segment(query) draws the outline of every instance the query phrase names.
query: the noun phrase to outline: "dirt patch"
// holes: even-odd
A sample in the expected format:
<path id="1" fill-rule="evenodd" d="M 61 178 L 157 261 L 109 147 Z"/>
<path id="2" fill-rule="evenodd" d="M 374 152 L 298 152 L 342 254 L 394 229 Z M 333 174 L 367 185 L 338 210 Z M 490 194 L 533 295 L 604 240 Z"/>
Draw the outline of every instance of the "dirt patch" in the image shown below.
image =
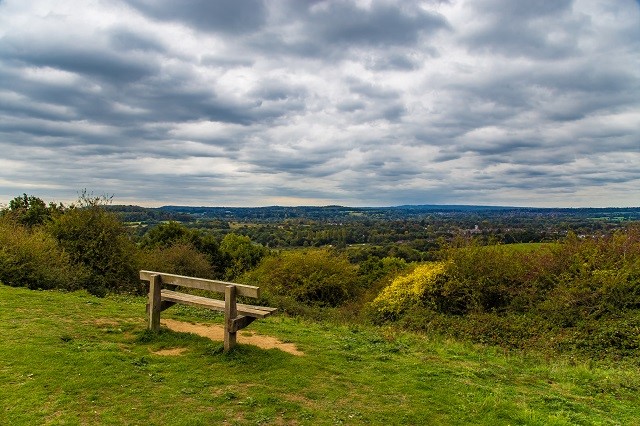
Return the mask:
<path id="1" fill-rule="evenodd" d="M 260 335 L 254 333 L 242 331 L 237 334 L 237 343 L 254 345 L 264 349 L 278 349 L 297 356 L 303 356 L 303 352 L 299 351 L 293 343 L 284 343 L 277 339 L 271 336 Z M 181 332 L 187 332 L 196 334 L 210 339 L 216 341 L 224 341 L 224 330 L 222 326 L 216 325 L 194 324 L 168 319 L 162 319 L 161 324 L 174 331 Z"/>
<path id="2" fill-rule="evenodd" d="M 121 323 L 112 319 L 101 318 L 97 318 L 92 321 L 88 321 L 84 323 L 92 323 L 98 326 L 117 326 Z"/>
<path id="3" fill-rule="evenodd" d="M 182 355 L 186 350 L 187 352 L 187 348 L 175 348 L 171 349 L 166 349 L 153 352 L 155 355 L 166 356 L 177 356 Z"/>

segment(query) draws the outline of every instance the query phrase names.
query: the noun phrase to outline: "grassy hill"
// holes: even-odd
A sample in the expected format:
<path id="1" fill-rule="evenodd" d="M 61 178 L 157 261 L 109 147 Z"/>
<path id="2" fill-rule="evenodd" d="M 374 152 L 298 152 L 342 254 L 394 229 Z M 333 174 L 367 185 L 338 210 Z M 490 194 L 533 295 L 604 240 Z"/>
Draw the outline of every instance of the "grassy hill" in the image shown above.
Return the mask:
<path id="1" fill-rule="evenodd" d="M 256 322 L 247 329 L 295 344 L 305 355 L 296 356 L 274 349 L 266 350 L 243 344 L 229 354 L 222 353 L 221 344 L 195 335 L 165 330 L 156 336 L 145 332 L 145 300 L 137 297 L 111 296 L 103 299 L 81 292 L 34 291 L 0 285 L 0 394 L 2 398 L 0 424 L 160 424 L 183 425 L 234 424 L 386 424 L 540 424 L 640 424 L 640 372 L 635 364 L 614 365 L 567 359 L 542 359 L 533 355 L 510 355 L 499 350 L 384 329 L 314 323 L 278 316 Z M 162 314 L 168 318 L 212 324 L 222 323 L 218 314 L 176 306 Z M 165 356 L 157 354 L 160 349 L 183 348 L 181 355 Z"/>

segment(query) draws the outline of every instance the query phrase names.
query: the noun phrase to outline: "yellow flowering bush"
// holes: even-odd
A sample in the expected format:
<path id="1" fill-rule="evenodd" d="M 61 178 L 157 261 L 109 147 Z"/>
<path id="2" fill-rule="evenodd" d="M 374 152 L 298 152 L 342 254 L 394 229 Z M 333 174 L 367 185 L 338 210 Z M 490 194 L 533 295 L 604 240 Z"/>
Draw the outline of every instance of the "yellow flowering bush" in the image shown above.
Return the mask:
<path id="1" fill-rule="evenodd" d="M 398 316 L 408 308 L 413 305 L 419 302 L 425 293 L 436 284 L 438 279 L 444 275 L 445 269 L 445 262 L 431 262 L 417 267 L 410 273 L 406 275 L 398 277 L 388 286 L 372 301 L 371 306 L 376 313 L 386 318 Z"/>

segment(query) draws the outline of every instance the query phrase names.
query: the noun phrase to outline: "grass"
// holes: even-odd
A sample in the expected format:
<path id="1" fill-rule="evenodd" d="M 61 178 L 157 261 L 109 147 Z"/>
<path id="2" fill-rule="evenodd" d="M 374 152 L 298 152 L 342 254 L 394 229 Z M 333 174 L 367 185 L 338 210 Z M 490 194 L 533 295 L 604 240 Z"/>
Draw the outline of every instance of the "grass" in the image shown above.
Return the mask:
<path id="1" fill-rule="evenodd" d="M 0 424 L 22 425 L 45 424 L 148 424 L 192 425 L 225 424 L 236 425 L 273 424 L 327 425 L 336 424 L 447 424 L 616 425 L 640 424 L 640 372 L 637 365 L 615 365 L 568 359 L 542 359 L 533 355 L 513 355 L 496 348 L 478 346 L 387 329 L 316 323 L 278 316 L 254 322 L 248 329 L 275 336 L 286 342 L 294 342 L 306 354 L 300 358 L 275 349 L 265 350 L 243 344 L 224 355 L 221 344 L 197 336 L 165 330 L 156 335 L 145 331 L 145 302 L 143 298 L 116 296 L 100 299 L 81 292 L 34 291 L 0 285 Z M 178 305 L 162 314 L 166 317 L 196 322 L 221 323 L 220 315 Z M 153 352 L 173 348 L 187 348 L 181 356 L 160 356 Z"/>

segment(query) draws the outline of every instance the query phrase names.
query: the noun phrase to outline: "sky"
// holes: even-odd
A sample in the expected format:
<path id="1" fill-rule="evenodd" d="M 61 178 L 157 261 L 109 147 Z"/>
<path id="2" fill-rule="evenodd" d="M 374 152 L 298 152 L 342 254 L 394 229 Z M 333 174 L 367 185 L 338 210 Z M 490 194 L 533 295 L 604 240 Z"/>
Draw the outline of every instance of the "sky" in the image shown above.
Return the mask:
<path id="1" fill-rule="evenodd" d="M 424 1 L 182 0 L 0 0 L 0 204 L 24 193 L 59 202 L 73 202 L 82 190 L 112 196 L 114 204 L 224 206 L 316 205 L 383 206 L 410 204 L 467 204 L 554 207 L 640 206 L 640 3 L 635 0 L 428 0 Z"/>

